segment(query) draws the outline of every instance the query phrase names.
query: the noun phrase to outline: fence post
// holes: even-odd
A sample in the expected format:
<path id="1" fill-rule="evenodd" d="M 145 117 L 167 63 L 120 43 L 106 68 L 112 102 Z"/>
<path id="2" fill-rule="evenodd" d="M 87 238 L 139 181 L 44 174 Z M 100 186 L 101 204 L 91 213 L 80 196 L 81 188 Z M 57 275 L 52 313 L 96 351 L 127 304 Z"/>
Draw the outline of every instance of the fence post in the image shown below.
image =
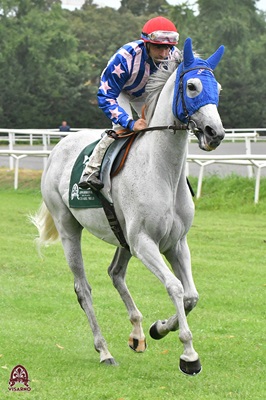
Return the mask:
<path id="1" fill-rule="evenodd" d="M 9 150 L 13 151 L 13 139 L 14 141 L 13 137 L 14 133 L 13 132 L 9 132 L 8 134 L 9 138 Z M 9 156 L 9 166 L 10 170 L 13 170 L 14 168 L 14 160 L 12 156 Z"/>
<path id="2" fill-rule="evenodd" d="M 251 140 L 250 138 L 246 136 L 245 139 L 246 154 L 249 155 L 251 154 Z M 248 173 L 248 177 L 251 178 L 253 177 L 253 167 L 251 166 L 247 166 Z"/>
<path id="3" fill-rule="evenodd" d="M 44 132 L 43 137 L 43 150 L 47 151 L 48 150 L 47 141 L 47 136 Z M 43 157 L 43 168 L 44 170 L 47 164 L 47 159 L 48 159 L 47 157 Z"/>

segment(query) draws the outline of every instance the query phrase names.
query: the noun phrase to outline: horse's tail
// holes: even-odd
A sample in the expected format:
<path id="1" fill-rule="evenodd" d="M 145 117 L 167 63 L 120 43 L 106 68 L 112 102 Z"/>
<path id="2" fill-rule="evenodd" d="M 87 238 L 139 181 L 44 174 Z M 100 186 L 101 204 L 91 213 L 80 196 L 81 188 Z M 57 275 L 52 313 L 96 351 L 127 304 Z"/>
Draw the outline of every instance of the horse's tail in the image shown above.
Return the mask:
<path id="1" fill-rule="evenodd" d="M 39 248 L 43 245 L 47 245 L 51 244 L 55 242 L 59 239 L 59 234 L 53 220 L 52 216 L 46 206 L 44 202 L 43 201 L 38 211 L 35 215 L 30 215 L 29 218 L 32 223 L 37 227 L 39 233 L 39 237 L 36 240 Z"/>

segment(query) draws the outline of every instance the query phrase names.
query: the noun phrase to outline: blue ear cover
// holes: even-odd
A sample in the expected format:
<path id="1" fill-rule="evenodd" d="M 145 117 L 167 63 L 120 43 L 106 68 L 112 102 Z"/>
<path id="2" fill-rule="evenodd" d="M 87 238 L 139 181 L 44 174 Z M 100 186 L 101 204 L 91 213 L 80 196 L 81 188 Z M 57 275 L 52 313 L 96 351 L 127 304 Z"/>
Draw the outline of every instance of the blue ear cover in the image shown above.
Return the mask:
<path id="1" fill-rule="evenodd" d="M 207 104 L 215 104 L 217 107 L 219 101 L 218 86 L 217 82 L 211 70 L 215 69 L 222 57 L 224 52 L 224 46 L 220 46 L 206 61 L 202 59 L 194 56 L 192 48 L 192 42 L 191 38 L 187 38 L 185 42 L 183 55 L 184 61 L 182 62 L 177 70 L 174 93 L 172 109 L 174 116 L 184 123 L 189 122 L 187 117 L 193 115 L 201 107 Z M 191 78 L 198 78 L 202 81 L 203 90 L 198 96 L 191 98 L 186 95 L 187 80 Z M 183 95 L 188 115 L 187 116 L 183 107 L 180 89 L 180 84 L 183 84 Z M 180 83 L 180 74 L 185 72 L 182 79 Z M 189 70 L 193 68 L 197 68 L 192 70 Z"/>

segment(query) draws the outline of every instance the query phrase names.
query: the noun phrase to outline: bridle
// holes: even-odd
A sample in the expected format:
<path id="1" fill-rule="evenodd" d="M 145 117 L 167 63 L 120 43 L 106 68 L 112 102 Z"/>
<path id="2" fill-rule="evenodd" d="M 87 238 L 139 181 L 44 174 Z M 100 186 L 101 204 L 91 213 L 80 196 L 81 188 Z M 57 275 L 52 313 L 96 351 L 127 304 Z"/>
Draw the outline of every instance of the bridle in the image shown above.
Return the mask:
<path id="1" fill-rule="evenodd" d="M 138 135 L 144 133 L 148 131 L 163 130 L 173 130 L 175 134 L 179 130 L 185 130 L 193 132 L 201 131 L 199 130 L 196 123 L 190 116 L 186 106 L 184 95 L 184 91 L 183 78 L 185 74 L 193 70 L 208 70 L 213 73 L 213 71 L 211 68 L 202 66 L 197 66 L 192 68 L 185 70 L 180 73 L 178 91 L 181 97 L 182 105 L 185 115 L 185 119 L 188 121 L 184 124 L 177 125 L 176 121 L 173 125 L 169 125 L 149 127 L 143 129 L 138 131 L 131 131 L 127 128 L 116 131 L 112 129 L 107 129 L 105 132 L 106 134 L 114 139 L 120 139 L 131 136 Z"/>
<path id="2" fill-rule="evenodd" d="M 182 71 L 180 74 L 179 84 L 179 88 L 178 90 L 180 94 L 182 103 L 182 106 L 185 114 L 185 118 L 187 121 L 187 126 L 188 128 L 190 124 L 193 124 L 195 126 L 190 130 L 194 130 L 197 129 L 197 125 L 194 120 L 192 120 L 187 109 L 184 96 L 184 90 L 183 79 L 185 74 L 193 70 L 208 70 L 213 73 L 213 71 L 211 68 L 202 66 L 198 66 Z"/>

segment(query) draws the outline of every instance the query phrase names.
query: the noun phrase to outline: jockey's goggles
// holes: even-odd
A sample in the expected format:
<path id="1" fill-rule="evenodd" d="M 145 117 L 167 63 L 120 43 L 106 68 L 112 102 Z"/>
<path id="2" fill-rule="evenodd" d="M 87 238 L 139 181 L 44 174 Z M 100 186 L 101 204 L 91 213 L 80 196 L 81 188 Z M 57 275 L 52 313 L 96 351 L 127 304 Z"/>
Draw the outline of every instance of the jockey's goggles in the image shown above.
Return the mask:
<path id="1" fill-rule="evenodd" d="M 156 44 L 169 44 L 174 45 L 178 43 L 179 36 L 179 32 L 169 31 L 163 31 L 159 30 L 153 32 L 149 34 L 147 34 L 143 32 L 141 33 L 141 37 L 144 41 Z"/>

